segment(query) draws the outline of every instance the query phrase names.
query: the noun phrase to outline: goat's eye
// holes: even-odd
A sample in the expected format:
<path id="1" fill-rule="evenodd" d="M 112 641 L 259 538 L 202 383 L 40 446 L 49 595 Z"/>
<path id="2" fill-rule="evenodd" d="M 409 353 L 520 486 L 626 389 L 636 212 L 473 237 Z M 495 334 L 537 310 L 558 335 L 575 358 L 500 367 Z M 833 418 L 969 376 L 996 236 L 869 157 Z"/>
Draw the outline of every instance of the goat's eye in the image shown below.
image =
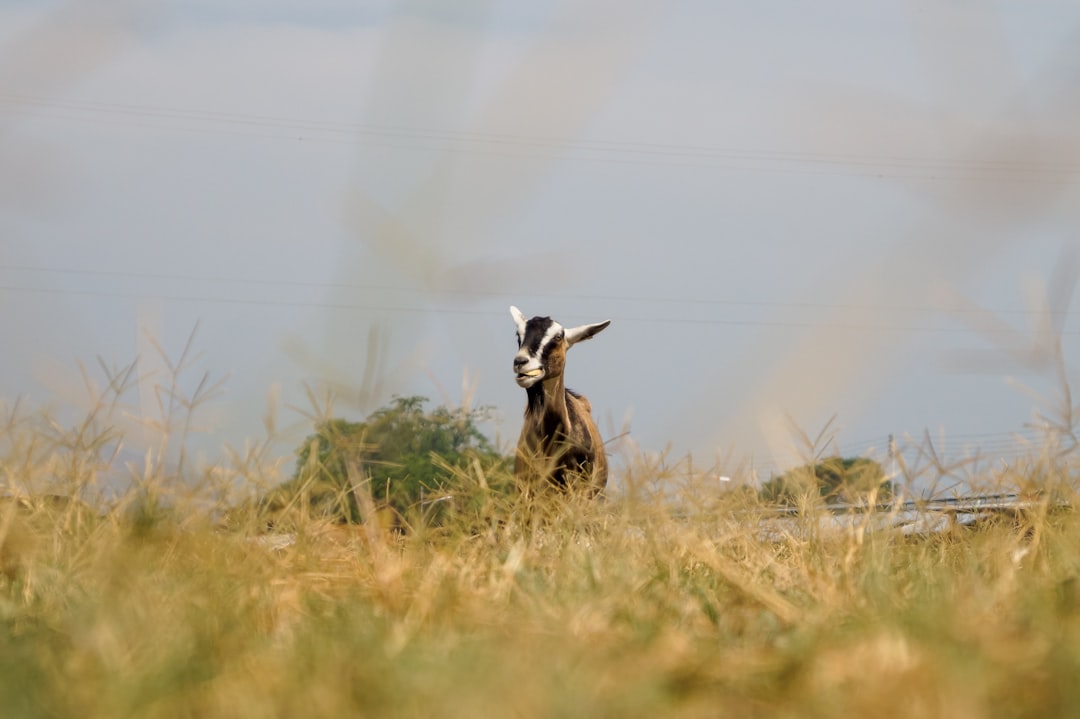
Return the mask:
<path id="1" fill-rule="evenodd" d="M 516 335 L 516 339 L 518 347 L 520 348 L 522 344 L 522 339 L 520 335 Z"/>
<path id="2" fill-rule="evenodd" d="M 560 342 L 565 338 L 565 334 L 564 331 L 560 331 L 555 337 L 556 341 L 560 341 Z"/>

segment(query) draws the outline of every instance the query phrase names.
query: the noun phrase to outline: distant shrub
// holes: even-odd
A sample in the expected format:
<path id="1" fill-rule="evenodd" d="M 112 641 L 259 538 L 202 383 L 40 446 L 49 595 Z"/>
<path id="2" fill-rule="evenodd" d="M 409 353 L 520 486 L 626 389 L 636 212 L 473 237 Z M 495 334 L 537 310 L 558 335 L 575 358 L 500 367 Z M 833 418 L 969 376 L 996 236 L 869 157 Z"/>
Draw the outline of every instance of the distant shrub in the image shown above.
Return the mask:
<path id="1" fill-rule="evenodd" d="M 359 523 L 364 515 L 356 495 L 357 491 L 369 492 L 375 506 L 387 523 L 396 523 L 402 517 L 417 510 L 428 512 L 427 507 L 450 500 L 461 488 L 458 484 L 466 469 L 474 460 L 486 469 L 505 470 L 509 460 L 500 454 L 477 425 L 489 416 L 486 409 L 460 410 L 441 406 L 425 412 L 426 398 L 418 396 L 398 397 L 360 423 L 338 418 L 320 423 L 298 448 L 296 468 L 292 479 L 271 492 L 264 501 L 264 508 L 272 510 L 294 503 L 303 492 L 303 500 L 316 514 Z M 355 469 L 351 478 L 350 465 Z"/>
<path id="2" fill-rule="evenodd" d="M 893 496 L 892 482 L 887 480 L 880 464 L 872 459 L 857 457 L 844 458 L 833 456 L 814 464 L 803 465 L 771 479 L 763 484 L 759 493 L 765 502 L 793 505 L 798 503 L 800 497 L 819 495 L 828 504 L 865 502 L 875 490 L 877 502 Z"/>

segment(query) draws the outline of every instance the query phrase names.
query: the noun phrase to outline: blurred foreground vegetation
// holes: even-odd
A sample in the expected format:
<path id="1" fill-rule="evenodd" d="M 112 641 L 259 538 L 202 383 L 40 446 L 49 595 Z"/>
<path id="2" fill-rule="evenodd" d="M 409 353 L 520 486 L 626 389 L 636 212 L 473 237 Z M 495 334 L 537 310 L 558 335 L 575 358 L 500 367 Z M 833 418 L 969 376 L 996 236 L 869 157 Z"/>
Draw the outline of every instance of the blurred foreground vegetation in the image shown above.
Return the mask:
<path id="1" fill-rule="evenodd" d="M 408 532 L 385 525 L 375 482 L 345 505 L 359 523 L 344 525 L 301 490 L 285 503 L 231 502 L 220 483 L 264 488 L 275 475 L 258 444 L 224 464 L 199 468 L 207 483 L 193 488 L 148 459 L 127 492 L 102 505 L 46 495 L 92 488 L 116 436 L 98 422 L 78 423 L 59 429 L 32 416 L 11 414 L 0 435 L 0 469 L 8 496 L 0 504 L 0 714 L 5 717 L 412 717 L 712 716 L 1065 717 L 1080 712 L 1080 523 L 1074 511 L 1075 452 L 1046 452 L 985 479 L 1026 490 L 1036 501 L 1017 513 L 926 537 L 871 530 L 870 514 L 842 526 L 818 521 L 825 504 L 804 502 L 801 513 L 778 525 L 755 492 L 715 492 L 704 476 L 686 476 L 652 460 L 630 458 L 618 478 L 622 489 L 602 502 L 582 503 L 551 495 L 527 506 L 514 494 L 508 471 L 458 418 L 460 461 L 437 461 L 431 487 L 459 497 L 436 516 L 403 505 Z M 293 480 L 313 486 L 333 460 L 310 441 Z M 402 410 L 423 428 L 431 415 L 405 401 Z M 346 439 L 356 427 L 323 425 Z M 435 451 L 420 441 L 411 452 Z"/>
<path id="2" fill-rule="evenodd" d="M 376 525 L 302 524 L 289 545 L 252 530 L 218 530 L 208 518 L 171 513 L 138 528 L 121 516 L 87 515 L 78 505 L 21 507 L 9 502 L 3 510 L 3 572 L 0 581 L 0 703 L 6 717 L 677 716 L 1070 716 L 1080 712 L 1080 555 L 1080 523 L 1074 513 L 1036 509 L 1018 518 L 941 536 L 910 538 L 858 530 L 822 533 L 808 516 L 800 531 L 766 541 L 755 532 L 755 508 L 723 504 L 678 519 L 649 504 L 519 506 L 493 497 L 487 511 L 494 520 L 485 531 L 444 524 L 438 532 L 388 533 Z"/>

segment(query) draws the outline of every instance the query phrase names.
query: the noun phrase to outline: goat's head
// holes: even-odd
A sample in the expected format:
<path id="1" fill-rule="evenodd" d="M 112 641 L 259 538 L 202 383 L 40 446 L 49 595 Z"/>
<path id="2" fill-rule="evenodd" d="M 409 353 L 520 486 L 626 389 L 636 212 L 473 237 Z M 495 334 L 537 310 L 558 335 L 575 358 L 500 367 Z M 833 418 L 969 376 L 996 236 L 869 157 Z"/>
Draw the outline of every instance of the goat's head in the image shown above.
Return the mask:
<path id="1" fill-rule="evenodd" d="M 558 377 L 564 372 L 566 350 L 578 342 L 591 338 L 609 325 L 610 320 L 594 324 L 584 325 L 567 329 L 548 317 L 535 317 L 527 320 L 518 308 L 511 306 L 510 311 L 516 326 L 518 349 L 513 362 L 517 385 L 527 388 L 545 379 Z"/>

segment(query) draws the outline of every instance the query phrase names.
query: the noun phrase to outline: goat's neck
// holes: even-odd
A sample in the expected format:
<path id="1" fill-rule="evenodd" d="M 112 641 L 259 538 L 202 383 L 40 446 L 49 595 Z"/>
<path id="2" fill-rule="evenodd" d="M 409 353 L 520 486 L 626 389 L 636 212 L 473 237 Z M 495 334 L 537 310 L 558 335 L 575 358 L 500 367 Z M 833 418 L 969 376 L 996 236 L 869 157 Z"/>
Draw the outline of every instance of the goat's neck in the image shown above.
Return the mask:
<path id="1" fill-rule="evenodd" d="M 563 376 L 561 374 L 554 377 L 547 378 L 527 388 L 528 404 L 528 413 L 533 414 L 539 419 L 555 419 L 567 430 L 570 424 L 566 398 L 567 393 L 565 387 Z"/>

